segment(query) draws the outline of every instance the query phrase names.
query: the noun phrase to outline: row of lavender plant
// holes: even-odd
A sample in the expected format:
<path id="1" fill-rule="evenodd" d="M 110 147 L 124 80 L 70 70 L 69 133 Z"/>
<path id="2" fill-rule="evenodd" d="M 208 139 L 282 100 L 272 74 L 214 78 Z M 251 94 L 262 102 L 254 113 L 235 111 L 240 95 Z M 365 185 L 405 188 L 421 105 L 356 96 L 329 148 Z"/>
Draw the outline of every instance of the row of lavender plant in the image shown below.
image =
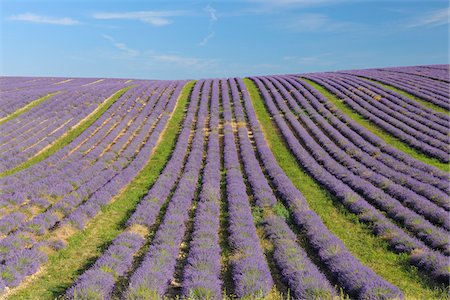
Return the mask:
<path id="1" fill-rule="evenodd" d="M 175 148 L 169 161 L 166 165 L 161 175 L 143 199 L 139 203 L 126 225 L 125 233 L 124 233 L 113 240 L 112 245 L 121 244 L 122 235 L 134 235 L 129 229 L 139 224 L 144 226 L 149 229 L 154 225 L 157 215 L 160 210 L 163 203 L 169 195 L 172 188 L 177 182 L 180 173 L 183 169 L 184 162 L 188 152 L 188 147 L 198 105 L 200 83 L 194 87 L 192 95 Z M 107 274 L 98 271 L 94 264 L 94 270 L 89 269 L 78 278 L 74 284 L 66 293 L 66 298 L 82 298 L 86 295 L 91 294 L 99 295 L 99 298 L 108 299 L 113 291 L 117 278 L 130 271 L 132 264 L 128 261 L 127 263 L 118 265 L 121 269 L 111 268 L 114 273 L 121 274 L 113 278 Z M 127 252 L 127 257 L 134 257 L 141 247 L 134 247 Z M 108 261 L 111 255 L 108 251 L 96 261 Z"/>
<path id="2" fill-rule="evenodd" d="M 96 181 L 100 179 L 105 179 L 108 177 L 102 176 L 98 167 L 96 172 L 92 172 L 96 165 L 101 168 L 104 168 L 104 163 L 103 159 L 110 159 L 110 157 L 105 154 L 101 161 L 98 161 L 98 157 L 90 161 L 91 166 L 88 170 L 77 169 L 78 173 L 85 181 L 76 181 L 77 191 L 83 190 L 82 186 L 87 183 L 94 187 L 97 183 Z M 111 138 L 113 139 L 122 129 L 122 127 L 126 128 L 127 123 L 128 124 L 138 125 L 138 122 L 131 122 L 137 118 L 139 114 L 147 115 L 151 112 L 157 101 L 149 101 L 148 105 L 144 108 L 147 110 L 139 109 L 136 107 L 132 107 L 126 115 L 126 117 L 121 121 L 123 126 L 119 126 L 115 130 L 111 132 Z M 63 197 L 67 195 L 75 189 L 71 184 L 67 184 L 65 189 L 60 189 L 61 186 L 59 186 L 58 194 L 53 194 L 51 188 L 49 192 L 49 196 Z M 51 206 L 51 202 L 47 201 L 39 204 L 40 210 L 44 210 Z M 123 143 L 116 143 L 111 150 L 119 154 Z M 33 187 L 33 190 L 39 187 L 30 183 L 29 182 L 28 188 Z M 103 152 L 100 146 L 96 154 L 99 155 Z M 58 185 L 59 182 L 65 182 L 60 180 L 53 181 L 53 184 Z M 97 180 L 93 179 L 92 175 L 98 175 Z M 141 122 L 145 122 L 147 120 L 141 117 Z M 9 219 L 8 215 L 1 219 Z M 80 194 L 78 194 L 79 198 L 83 199 Z M 125 142 L 125 137 L 121 139 Z M 62 180 L 67 180 L 67 178 L 62 178 Z M 25 206 L 25 213 L 26 211 L 27 206 Z M 151 106 L 150 103 L 154 103 Z M 9 232 L 3 232 L 4 234 Z"/>
<path id="3" fill-rule="evenodd" d="M 172 278 L 173 278 L 182 240 L 186 229 L 186 225 L 189 218 L 189 210 L 195 195 L 203 159 L 203 152 L 205 141 L 204 133 L 208 111 L 209 95 L 212 81 L 206 80 L 202 90 L 201 98 L 196 127 L 190 153 L 183 173 L 175 191 L 168 205 L 164 218 L 155 235 L 141 264 L 131 277 L 127 291 L 125 293 L 125 298 L 129 299 L 150 298 L 160 298 L 164 296 L 168 290 Z M 200 81 L 195 84 L 204 84 Z"/>
<path id="4" fill-rule="evenodd" d="M 395 119 L 370 107 L 364 100 L 355 95 L 351 98 L 339 90 L 339 86 L 335 84 L 331 84 L 322 76 L 312 75 L 308 75 L 304 77 L 314 81 L 323 86 L 342 99 L 355 111 L 376 124 L 385 130 L 389 133 L 403 141 L 409 145 L 419 150 L 432 157 L 437 158 L 443 162 L 449 162 L 449 156 L 445 149 L 448 146 L 442 143 L 437 143 L 437 146 L 433 146 L 433 139 L 413 129 L 408 129 L 406 125 Z"/>
<path id="5" fill-rule="evenodd" d="M 447 183 L 450 178 L 449 174 L 427 164 L 421 162 L 387 144 L 380 138 L 370 132 L 339 110 L 324 96 L 310 85 L 294 77 L 285 76 L 285 78 L 301 92 L 320 114 L 324 116 L 332 126 L 339 130 L 343 135 L 354 142 L 360 148 L 385 164 L 400 172 L 410 175 L 423 182 L 430 183 L 444 191 L 450 194 L 450 189 Z"/>
<path id="6" fill-rule="evenodd" d="M 280 94 L 274 90 L 273 86 L 268 82 L 268 86 L 274 96 L 276 113 L 281 113 L 276 106 L 279 106 L 294 134 L 298 136 L 298 147 L 305 150 L 329 172 L 359 194 L 369 201 L 376 207 L 387 213 L 387 215 L 404 226 L 411 232 L 434 248 L 439 250 L 446 254 L 450 254 L 450 248 L 448 244 L 448 235 L 447 231 L 435 226 L 421 216 L 409 209 L 404 207 L 401 202 L 390 195 L 382 189 L 375 186 L 370 182 L 371 178 L 365 178 L 354 174 L 348 169 L 352 169 L 352 164 L 346 165 L 342 165 L 329 154 L 323 148 L 305 129 L 290 111 Z M 422 203 L 420 207 L 423 210 L 428 207 Z M 406 197 L 398 197 L 403 201 L 407 201 Z M 334 151 L 338 152 L 337 147 L 333 147 Z M 320 136 L 315 138 L 325 137 L 319 132 Z M 439 222 L 445 222 L 446 218 L 444 218 Z M 444 216 L 446 215 L 445 211 L 441 209 Z M 263 78 L 262 81 L 267 83 L 267 80 Z M 389 186 L 396 186 L 392 184 Z M 304 117 L 304 121 L 307 121 Z"/>
<path id="7" fill-rule="evenodd" d="M 373 172 L 384 176 L 388 179 L 387 184 L 392 181 L 409 189 L 448 210 L 450 210 L 450 202 L 447 194 L 431 184 L 419 181 L 409 174 L 403 173 L 394 169 L 385 162 L 378 160 L 369 153 L 365 152 L 365 147 L 358 148 L 353 139 L 348 139 L 329 123 L 327 119 L 319 113 L 325 111 L 325 107 L 315 99 L 316 105 L 314 108 L 306 99 L 315 97 L 305 90 L 301 92 L 307 94 L 305 98 L 296 88 L 296 82 L 288 78 L 277 77 L 267 78 L 280 92 L 287 101 L 290 107 L 300 118 L 304 118 L 301 112 L 306 112 L 311 120 L 331 139 L 335 144 L 352 158 L 360 162 L 370 170 L 365 169 L 364 177 L 369 178 Z M 336 119 L 329 112 L 328 117 Z M 360 171 L 360 168 L 354 168 L 355 170 Z M 339 157 L 343 157 L 342 153 Z M 307 124 L 312 124 L 308 121 Z"/>
<path id="8" fill-rule="evenodd" d="M 112 85 L 103 90 L 99 88 L 95 90 L 94 94 L 87 94 L 78 98 L 75 92 L 68 92 L 59 94 L 54 96 L 42 106 L 32 110 L 4 124 L 0 125 L 0 130 L 2 133 L 1 141 L 3 144 L 0 149 L 1 150 L 0 159 L 2 163 L 2 171 L 12 168 L 25 161 L 45 147 L 49 145 L 60 137 L 70 128 L 74 126 L 93 111 L 102 102 L 109 96 L 110 96 L 122 86 Z M 14 135 L 14 139 L 10 138 Z"/>
<path id="9" fill-rule="evenodd" d="M 121 188 L 129 183 L 137 174 L 145 164 L 165 125 L 169 116 L 168 114 L 164 114 L 160 121 L 153 131 L 149 139 L 137 154 L 133 161 L 122 171 L 100 188 L 96 190 L 94 194 L 81 206 L 71 214 L 75 214 L 79 211 L 86 215 L 85 218 L 91 218 L 95 216 L 103 205 L 109 202 L 112 197 L 119 192 Z M 32 246 L 31 250 L 39 246 L 35 244 L 29 231 L 34 230 L 33 226 L 27 226 L 23 232 L 19 231 L 1 241 L 2 246 L 6 249 L 9 245 L 9 253 L 14 252 L 22 253 L 28 250 L 27 247 Z M 58 220 L 58 215 L 49 210 L 45 213 L 35 220 L 38 227 L 50 229 Z M 173 94 L 167 106 L 169 112 L 173 110 L 178 96 Z M 10 269 L 16 267 L 13 265 L 4 264 L 3 267 Z M 21 236 L 29 237 L 31 239 L 26 241 Z M 147 134 L 144 129 L 141 133 L 145 136 Z M 135 147 L 143 143 L 138 139 L 139 140 Z M 66 203 L 68 208 L 71 203 Z M 8 260 L 8 254 L 4 259 Z"/>
<path id="10" fill-rule="evenodd" d="M 132 265 L 135 253 L 144 245 L 144 238 L 135 233 L 125 232 L 118 236 L 99 259 L 95 263 L 91 268 L 78 277 L 73 286 L 66 292 L 66 297 L 72 299 L 111 299 L 112 289 L 117 279 L 125 275 Z"/>
<path id="11" fill-rule="evenodd" d="M 396 120 L 402 124 L 399 128 L 406 132 L 420 133 L 420 137 L 426 142 L 432 141 L 436 142 L 434 146 L 438 147 L 444 151 L 446 151 L 445 145 L 449 144 L 448 130 L 448 124 L 443 123 L 444 126 L 439 126 L 439 124 L 431 122 L 426 118 L 410 112 L 398 104 L 393 103 L 389 101 L 384 101 L 381 96 L 361 86 L 360 84 L 352 82 L 346 75 L 324 73 L 325 81 L 335 87 L 346 95 L 351 98 L 357 96 L 364 100 L 365 100 L 366 105 L 359 104 L 384 120 L 394 125 L 398 125 L 397 121 L 395 124 L 391 121 Z M 357 98 L 355 100 L 358 104 L 360 103 Z M 433 126 L 438 128 L 433 128 Z"/>
<path id="12" fill-rule="evenodd" d="M 304 168 L 310 175 L 327 189 L 350 211 L 358 216 L 359 220 L 370 225 L 374 233 L 387 241 L 394 251 L 409 253 L 410 261 L 430 276 L 443 283 L 450 278 L 449 273 L 446 269 L 447 258 L 438 252 L 431 250 L 420 241 L 411 237 L 402 230 L 390 222 L 386 217 L 371 206 L 365 200 L 318 164 L 314 158 L 302 147 L 290 130 L 282 116 L 278 112 L 266 88 L 258 78 L 251 78 L 257 85 L 263 97 L 269 111 L 291 150 Z M 254 114 L 251 110 L 251 104 L 247 98 L 246 108 L 248 112 L 252 112 L 249 117 L 258 150 L 264 164 L 278 191 L 283 195 L 292 211 L 295 222 L 301 227 L 305 228 L 308 238 L 312 239 L 311 244 L 318 249 L 347 249 L 336 237 L 330 235 L 323 239 L 316 239 L 326 233 L 320 219 L 314 212 L 310 211 L 303 197 L 292 185 L 276 163 L 274 158 L 265 144 L 265 140 L 261 133 Z M 319 250 L 319 254 L 334 257 L 337 265 L 342 267 L 342 262 L 340 255 L 350 255 L 345 251 L 339 251 L 333 255 L 333 251 L 324 252 Z M 338 276 L 349 276 L 352 272 L 337 272 Z M 329 262 L 334 269 L 333 262 L 330 257 L 322 259 Z M 362 284 L 360 278 L 355 281 L 357 286 Z M 345 265 L 353 267 L 355 263 Z M 364 282 L 371 282 L 374 280 L 364 280 Z M 352 278 L 349 283 L 356 279 Z"/>
<path id="13" fill-rule="evenodd" d="M 224 156 L 224 165 L 226 173 L 226 193 L 228 205 L 229 241 L 231 247 L 236 258 L 231 261 L 231 267 L 234 286 L 234 293 L 238 298 L 247 297 L 260 294 L 264 296 L 270 291 L 273 285 L 273 280 L 262 249 L 260 243 L 252 217 L 251 210 L 245 184 L 240 169 L 240 165 L 237 154 L 232 125 L 232 113 L 230 109 L 230 101 L 229 88 L 226 81 L 221 81 L 221 96 L 223 108 Z"/>
<path id="14" fill-rule="evenodd" d="M 274 246 L 274 251 L 273 256 L 277 266 L 281 273 L 282 279 L 287 285 L 293 299 L 331 299 L 335 296 L 335 292 L 331 285 L 325 277 L 311 261 L 304 250 L 297 243 L 297 238 L 281 217 L 266 212 L 263 218 L 263 227 L 266 236 Z M 272 207 L 277 201 L 268 183 L 263 174 L 253 151 L 253 148 L 248 138 L 247 131 L 243 126 L 238 129 L 240 149 L 246 174 L 249 180 L 256 205 L 261 208 Z"/>
<path id="15" fill-rule="evenodd" d="M 221 282 L 220 276 L 221 268 L 221 249 L 219 243 L 219 228 L 220 224 L 219 220 L 221 195 L 220 190 L 221 172 L 221 155 L 219 147 L 219 85 L 218 80 L 214 80 L 212 84 L 209 123 L 208 144 L 207 148 L 206 163 L 203 171 L 202 184 L 193 224 L 193 229 L 192 238 L 189 245 L 189 251 L 183 273 L 182 294 L 193 299 L 222 299 Z"/>
<path id="16" fill-rule="evenodd" d="M 274 259 L 282 275 L 282 279 L 287 285 L 294 299 L 331 299 L 335 296 L 335 292 L 331 285 L 325 277 L 310 260 L 304 250 L 296 243 L 297 239 L 295 235 L 281 218 L 277 216 L 265 213 L 263 219 L 265 233 L 274 247 Z M 237 131 L 240 151 L 245 172 L 252 191 L 253 198 L 257 206 L 262 209 L 273 207 L 278 202 L 262 171 L 253 149 L 246 126 L 242 125 L 238 126 Z M 238 88 L 233 79 L 231 79 L 231 88 L 235 120 L 236 124 L 247 124 L 244 112 L 240 102 L 241 98 L 239 94 Z"/>

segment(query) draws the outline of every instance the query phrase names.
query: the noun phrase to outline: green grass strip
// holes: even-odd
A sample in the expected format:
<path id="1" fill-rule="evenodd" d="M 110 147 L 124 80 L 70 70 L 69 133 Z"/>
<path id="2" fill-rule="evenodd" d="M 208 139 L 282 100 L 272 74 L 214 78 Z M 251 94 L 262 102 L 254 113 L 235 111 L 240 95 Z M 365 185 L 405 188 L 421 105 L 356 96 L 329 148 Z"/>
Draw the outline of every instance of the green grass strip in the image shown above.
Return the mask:
<path id="1" fill-rule="evenodd" d="M 281 168 L 305 197 L 310 207 L 320 216 L 326 227 L 342 241 L 354 256 L 381 276 L 401 289 L 409 299 L 445 299 L 445 292 L 439 288 L 430 287 L 426 278 L 421 275 L 414 266 L 409 265 L 407 255 L 398 255 L 388 250 L 388 244 L 372 234 L 370 229 L 364 224 L 359 222 L 356 216 L 348 211 L 325 189 L 310 176 L 299 164 L 285 143 L 276 125 L 272 120 L 266 108 L 256 85 L 250 79 L 244 79 L 246 85 L 251 97 L 252 103 L 260 125 L 269 147 Z"/>
<path id="2" fill-rule="evenodd" d="M 134 86 L 128 86 L 118 91 L 108 98 L 96 108 L 93 112 L 80 122 L 69 130 L 59 138 L 53 143 L 33 157 L 17 166 L 12 169 L 0 173 L 0 178 L 2 177 L 9 176 L 13 174 L 29 167 L 44 160 L 50 156 L 70 143 L 88 128 L 109 108 L 113 105 L 115 101 L 119 98 L 127 91 Z"/>
<path id="3" fill-rule="evenodd" d="M 308 79 L 302 78 L 303 81 L 309 84 L 323 95 L 339 109 L 354 121 L 385 141 L 389 145 L 405 153 L 418 160 L 444 171 L 449 172 L 450 170 L 450 164 L 439 161 L 439 159 L 430 157 L 397 138 L 390 134 L 382 128 L 372 122 L 353 110 L 346 104 L 325 88 L 315 82 Z"/>
<path id="4" fill-rule="evenodd" d="M 52 97 L 61 92 L 54 92 L 35 100 L 20 108 L 11 114 L 5 117 L 0 119 L 0 125 L 13 119 L 30 110 L 34 107 L 38 105 Z"/>
<path id="5" fill-rule="evenodd" d="M 409 98 L 419 103 L 425 107 L 432 109 L 436 111 L 447 115 L 450 116 L 450 112 L 446 109 L 432 103 L 424 100 L 405 91 L 390 85 L 388 85 L 376 80 L 363 77 L 361 78 L 363 79 L 378 84 L 390 90 Z"/>
<path id="6" fill-rule="evenodd" d="M 195 82 L 191 80 L 183 89 L 180 95 L 177 106 L 168 123 L 162 135 L 160 142 L 144 168 L 115 200 L 103 208 L 100 214 L 93 218 L 85 230 L 77 232 L 69 238 L 67 247 L 64 249 L 49 256 L 49 260 L 45 265 L 43 271 L 30 282 L 10 295 L 7 299 L 54 299 L 64 293 L 66 289 L 70 287 L 83 270 L 97 259 L 115 237 L 124 231 L 123 225 L 139 202 L 159 176 L 171 154 L 174 148 L 186 109 L 191 90 Z"/>

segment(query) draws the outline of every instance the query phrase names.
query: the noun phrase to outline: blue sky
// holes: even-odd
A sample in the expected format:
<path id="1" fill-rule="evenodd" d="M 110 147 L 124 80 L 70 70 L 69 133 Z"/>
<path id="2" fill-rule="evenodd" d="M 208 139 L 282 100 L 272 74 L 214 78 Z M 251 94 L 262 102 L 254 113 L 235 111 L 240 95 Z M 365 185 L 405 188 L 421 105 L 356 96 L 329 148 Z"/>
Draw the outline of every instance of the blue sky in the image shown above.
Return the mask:
<path id="1" fill-rule="evenodd" d="M 172 79 L 281 74 L 389 66 L 449 63 L 449 8 L 447 0 L 395 0 L 391 1 L 355 0 L 255 0 L 233 1 L 168 0 L 164 1 L 124 0 L 81 0 L 77 1 L 55 0 L 1 0 L 0 75 L 140 78 L 153 79 Z"/>

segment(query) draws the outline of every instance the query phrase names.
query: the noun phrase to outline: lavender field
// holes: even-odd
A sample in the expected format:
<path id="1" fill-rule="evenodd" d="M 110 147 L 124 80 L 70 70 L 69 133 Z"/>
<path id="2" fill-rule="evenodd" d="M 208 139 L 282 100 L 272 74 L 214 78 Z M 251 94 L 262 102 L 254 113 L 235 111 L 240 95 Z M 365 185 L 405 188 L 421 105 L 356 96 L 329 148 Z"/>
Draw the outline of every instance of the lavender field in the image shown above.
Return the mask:
<path id="1" fill-rule="evenodd" d="M 443 299 L 448 298 L 450 273 L 450 65 L 419 66 L 188 81 L 85 78 L 0 77 L 0 298 L 15 299 Z"/>

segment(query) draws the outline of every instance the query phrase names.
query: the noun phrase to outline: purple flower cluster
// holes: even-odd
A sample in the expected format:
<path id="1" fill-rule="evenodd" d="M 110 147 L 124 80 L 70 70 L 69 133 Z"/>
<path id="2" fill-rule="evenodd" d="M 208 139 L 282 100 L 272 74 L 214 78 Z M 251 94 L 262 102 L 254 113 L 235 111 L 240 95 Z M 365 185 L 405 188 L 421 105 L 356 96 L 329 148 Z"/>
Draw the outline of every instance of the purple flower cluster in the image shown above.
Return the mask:
<path id="1" fill-rule="evenodd" d="M 284 280 L 286 281 L 290 289 L 293 299 L 333 299 L 335 292 L 331 285 L 325 277 L 309 259 L 303 249 L 300 248 L 296 242 L 296 236 L 287 225 L 280 217 L 274 215 L 264 219 L 264 226 L 267 236 L 273 244 L 274 248 L 273 257 L 280 269 Z"/>
<path id="2" fill-rule="evenodd" d="M 19 212 L 15 212 L 7 215 L 4 217 L 0 219 L 0 234 L 5 235 L 17 228 L 23 223 L 26 217 L 26 216 Z"/>
<path id="3" fill-rule="evenodd" d="M 218 81 L 214 80 L 212 86 L 210 112 L 208 143 L 207 150 L 206 163 L 203 172 L 202 186 L 195 214 L 192 237 L 190 244 L 190 249 L 183 275 L 183 294 L 191 299 L 222 299 L 220 273 L 221 269 L 220 256 L 221 249 L 219 243 L 220 186 L 221 175 L 220 172 L 220 155 L 218 131 L 219 120 L 218 85 Z"/>
<path id="4" fill-rule="evenodd" d="M 250 125 L 252 129 L 256 147 L 267 172 L 278 192 L 285 201 L 292 212 L 294 222 L 304 231 L 310 244 L 317 252 L 317 254 L 328 271 L 348 294 L 358 297 L 364 293 L 368 297 L 372 296 L 374 299 L 403 297 L 399 289 L 386 282 L 355 258 L 351 254 L 342 242 L 332 234 L 325 226 L 317 215 L 309 209 L 306 201 L 302 195 L 295 187 L 276 162 L 275 158 L 268 147 L 260 128 L 250 100 L 242 81 L 238 78 L 238 84 L 242 87 L 244 103 Z M 271 98 L 267 90 L 257 78 L 252 78 L 257 84 L 272 115 L 275 112 Z M 274 115 L 274 119 L 283 134 L 287 128 L 280 115 Z M 367 282 L 373 283 L 370 289 L 363 289 Z M 379 291 L 384 291 L 380 295 Z"/>
<path id="5" fill-rule="evenodd" d="M 17 252 L 15 252 L 6 259 L 0 266 L 0 287 L 9 287 L 14 287 L 20 284 L 25 278 L 25 277 L 33 274 L 38 271 L 41 264 L 45 262 L 47 258 L 42 252 L 35 248 L 27 249 Z M 0 288 L 0 294 L 4 291 Z"/>
<path id="6" fill-rule="evenodd" d="M 232 274 L 234 285 L 234 292 L 237 297 L 243 297 L 262 294 L 265 295 L 269 292 L 273 285 L 273 280 L 263 253 L 252 217 L 248 196 L 246 192 L 246 188 L 240 168 L 231 122 L 232 122 L 232 115 L 230 108 L 229 89 L 226 81 L 221 81 L 224 123 L 223 129 L 224 133 L 224 162 L 226 173 L 226 192 L 228 204 L 229 228 L 229 242 L 235 254 L 235 259 L 231 262 L 232 266 Z"/>
<path id="7" fill-rule="evenodd" d="M 66 297 L 72 299 L 110 299 L 116 279 L 125 275 L 132 265 L 134 256 L 144 243 L 144 239 L 139 235 L 129 232 L 125 232 L 118 236 L 92 267 L 86 271 L 76 280 L 74 284 L 66 293 Z"/>
<path id="8" fill-rule="evenodd" d="M 204 82 L 200 81 L 195 84 L 200 85 L 204 84 L 202 91 L 200 105 L 197 120 L 196 128 L 189 155 L 185 168 L 174 194 L 169 203 L 163 221 L 158 229 L 141 265 L 131 277 L 129 286 L 126 295 L 127 299 L 159 297 L 163 297 L 167 291 L 171 280 L 174 274 L 180 245 L 186 228 L 186 223 L 189 217 L 189 209 L 192 203 L 194 196 L 202 163 L 202 159 L 204 144 L 204 138 L 205 120 L 208 113 L 208 100 L 211 82 L 208 80 Z"/>

